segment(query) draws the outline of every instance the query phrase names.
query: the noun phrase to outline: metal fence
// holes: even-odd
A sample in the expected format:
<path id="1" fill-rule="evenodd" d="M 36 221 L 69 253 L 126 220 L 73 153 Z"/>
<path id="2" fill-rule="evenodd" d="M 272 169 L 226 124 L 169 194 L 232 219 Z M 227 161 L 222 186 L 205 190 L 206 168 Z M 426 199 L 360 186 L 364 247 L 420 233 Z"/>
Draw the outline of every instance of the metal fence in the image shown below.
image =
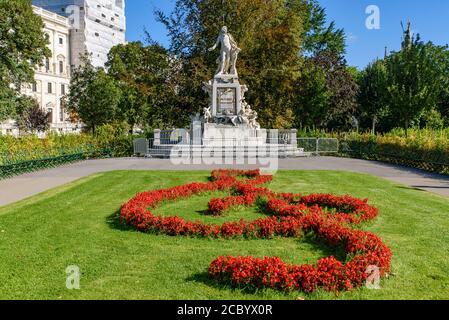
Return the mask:
<path id="1" fill-rule="evenodd" d="M 442 174 L 449 174 L 449 164 L 447 151 L 441 150 L 430 151 L 404 147 L 392 144 L 378 144 L 373 141 L 367 142 L 363 141 L 343 140 L 340 142 L 339 155 L 347 157 L 380 161 L 404 166 Z"/>
<path id="2" fill-rule="evenodd" d="M 293 140 L 289 137 L 273 138 L 263 138 L 259 137 L 236 139 L 200 139 L 196 141 L 194 139 L 186 140 L 185 138 L 175 139 L 171 136 L 170 138 L 150 139 L 134 139 L 134 154 L 138 156 L 157 157 L 165 158 L 190 155 L 192 157 L 202 153 L 207 153 L 213 156 L 217 155 L 232 154 L 235 156 L 254 157 L 266 157 L 270 156 L 287 157 L 303 157 L 316 155 L 337 154 L 339 145 L 338 139 L 318 138 L 298 138 Z"/>
<path id="3" fill-rule="evenodd" d="M 90 158 L 102 158 L 110 156 L 111 151 L 107 149 L 99 150 L 93 149 L 88 151 L 82 151 L 66 154 L 62 153 L 58 155 L 50 157 L 44 157 L 36 159 L 31 159 L 27 160 L 21 159 L 20 160 L 14 159 L 2 159 L 4 160 L 0 166 L 0 180 L 24 173 L 34 172 L 34 171 L 56 167 L 66 164 L 84 160 Z"/>

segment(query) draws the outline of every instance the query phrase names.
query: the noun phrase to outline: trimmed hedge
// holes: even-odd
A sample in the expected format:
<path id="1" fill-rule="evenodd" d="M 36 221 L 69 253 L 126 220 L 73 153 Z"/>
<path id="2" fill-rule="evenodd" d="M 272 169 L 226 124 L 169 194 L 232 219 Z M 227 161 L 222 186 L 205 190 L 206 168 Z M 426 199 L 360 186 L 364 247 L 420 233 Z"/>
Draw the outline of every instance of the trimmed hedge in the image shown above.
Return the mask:
<path id="1" fill-rule="evenodd" d="M 434 131 L 423 129 L 419 130 L 411 130 L 406 137 L 402 130 L 396 130 L 384 135 L 357 134 L 353 133 L 340 137 L 340 155 L 372 160 L 384 161 L 389 163 L 398 164 L 442 174 L 449 174 L 449 129 L 438 131 Z"/>
<path id="2" fill-rule="evenodd" d="M 132 135 L 128 134 L 126 130 L 108 125 L 99 128 L 95 136 L 88 134 L 70 134 L 64 135 L 48 134 L 46 138 L 41 139 L 34 135 L 29 135 L 16 138 L 11 136 L 4 136 L 0 135 L 0 179 L 24 173 L 57 166 L 64 164 L 91 158 L 116 157 L 120 157 L 131 156 L 133 152 Z"/>

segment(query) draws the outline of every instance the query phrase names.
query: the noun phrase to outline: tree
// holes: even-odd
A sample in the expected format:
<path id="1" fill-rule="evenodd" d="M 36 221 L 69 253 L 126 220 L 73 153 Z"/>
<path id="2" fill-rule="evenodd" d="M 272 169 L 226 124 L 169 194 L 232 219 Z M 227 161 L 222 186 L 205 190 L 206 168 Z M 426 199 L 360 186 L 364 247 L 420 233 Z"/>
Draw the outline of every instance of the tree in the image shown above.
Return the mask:
<path id="1" fill-rule="evenodd" d="M 21 95 L 20 90 L 23 83 L 30 83 L 34 81 L 34 69 L 36 65 L 41 65 L 46 57 L 50 56 L 50 51 L 47 47 L 48 43 L 48 38 L 43 32 L 44 23 L 40 17 L 34 14 L 32 9 L 31 0 L 18 0 L 14 1 L 4 0 L 0 0 L 0 121 L 14 116 L 16 104 Z"/>
<path id="2" fill-rule="evenodd" d="M 206 51 L 215 42 L 217 35 L 223 24 L 226 24 L 242 49 L 238 62 L 238 70 L 241 79 L 249 85 L 248 102 L 258 111 L 262 125 L 273 127 L 282 123 L 287 126 L 292 126 L 292 118 L 287 114 L 292 114 L 294 93 L 293 89 L 295 80 L 298 76 L 303 29 L 303 20 L 305 16 L 305 0 L 275 0 L 271 1 L 261 0 L 207 0 L 203 1 L 187 0 L 178 0 L 174 11 L 169 17 L 158 11 L 159 19 L 167 28 L 171 40 L 170 53 L 182 63 L 180 94 L 184 94 L 184 110 L 200 111 L 207 103 L 207 96 L 201 89 L 203 81 L 210 80 L 216 69 L 216 54 Z"/>
<path id="3" fill-rule="evenodd" d="M 106 65 L 109 75 L 116 80 L 122 92 L 122 97 L 119 103 L 117 112 L 119 117 L 130 125 L 131 131 L 136 124 L 141 124 L 143 120 L 147 106 L 147 91 L 144 84 L 143 78 L 147 72 L 143 63 L 145 60 L 145 49 L 141 42 L 131 42 L 123 45 L 121 44 L 112 48 L 109 53 Z"/>
<path id="4" fill-rule="evenodd" d="M 301 128 L 306 127 L 323 128 L 325 127 L 324 116 L 330 104 L 331 99 L 331 95 L 327 87 L 327 81 L 325 71 L 314 63 L 313 63 L 311 59 L 307 59 L 297 83 L 296 88 L 297 98 L 295 112 L 297 116 L 296 119 L 296 126 Z"/>
<path id="5" fill-rule="evenodd" d="M 95 69 L 86 55 L 82 59 L 83 62 L 72 74 L 70 89 L 67 102 L 67 108 L 69 112 L 77 114 L 82 122 L 94 133 L 96 128 L 101 125 L 112 122 L 116 120 L 118 105 L 121 98 L 121 92 L 114 79 L 107 74 L 102 68 Z"/>
<path id="6" fill-rule="evenodd" d="M 445 80 L 443 79 L 444 73 L 441 72 L 442 61 L 445 57 L 445 47 L 437 47 L 430 43 L 424 44 L 420 39 L 419 35 L 414 39 L 411 34 L 409 23 L 409 27 L 405 34 L 401 51 L 392 54 L 386 59 L 388 78 L 387 76 L 388 96 L 392 112 L 402 123 L 406 133 L 412 122 L 420 118 L 424 111 L 432 108 L 436 106 L 438 102 L 438 98 L 442 91 Z"/>
<path id="7" fill-rule="evenodd" d="M 388 111 L 387 92 L 387 70 L 385 66 L 385 62 L 382 60 L 377 60 L 368 65 L 363 71 L 359 83 L 360 88 L 358 98 L 360 109 L 363 117 L 370 118 L 371 120 L 371 126 L 372 134 L 375 134 L 376 129 L 376 125 L 381 118 L 386 115 Z"/>
<path id="8" fill-rule="evenodd" d="M 296 109 L 298 114 L 301 118 L 300 123 L 324 129 L 345 129 L 350 127 L 351 118 L 355 113 L 357 109 L 357 103 L 356 99 L 358 91 L 358 86 L 353 76 L 353 70 L 349 69 L 343 56 L 336 52 L 326 50 L 318 52 L 315 56 L 306 59 L 306 62 L 302 68 L 301 75 L 297 84 L 298 104 Z"/>
<path id="9" fill-rule="evenodd" d="M 48 117 L 48 113 L 43 110 L 39 105 L 37 101 L 31 98 L 32 102 L 31 107 L 28 107 L 20 112 L 17 121 L 19 128 L 28 132 L 34 133 L 39 132 L 46 132 L 49 128 Z"/>
<path id="10" fill-rule="evenodd" d="M 176 76 L 177 72 L 174 67 L 176 59 L 172 58 L 168 55 L 167 50 L 148 39 L 149 44 L 145 46 L 139 42 L 133 42 L 123 45 L 119 45 L 112 48 L 108 56 L 107 66 L 109 75 L 116 79 L 122 91 L 123 95 L 118 108 L 119 117 L 128 122 L 131 128 L 136 124 L 154 126 L 155 123 L 165 123 L 165 125 L 177 124 L 182 125 L 180 121 L 183 110 L 175 110 L 179 106 L 176 102 L 176 85 L 173 81 Z"/>
<path id="11" fill-rule="evenodd" d="M 440 71 L 442 75 L 440 79 L 441 79 L 441 90 L 438 95 L 436 110 L 440 113 L 443 118 L 443 120 L 448 127 L 449 125 L 449 51 L 447 46 L 443 47 L 436 47 L 437 53 L 440 57 L 439 60 L 439 65 Z"/>
<path id="12" fill-rule="evenodd" d="M 345 53 L 345 34 L 343 29 L 336 29 L 334 20 L 327 26 L 327 16 L 324 8 L 319 3 L 317 0 L 309 0 L 306 9 L 306 13 L 307 17 L 304 21 L 303 45 L 302 45 L 304 53 L 309 56 L 316 56 L 319 52 L 326 51 L 336 52 L 336 53 L 341 54 Z"/>

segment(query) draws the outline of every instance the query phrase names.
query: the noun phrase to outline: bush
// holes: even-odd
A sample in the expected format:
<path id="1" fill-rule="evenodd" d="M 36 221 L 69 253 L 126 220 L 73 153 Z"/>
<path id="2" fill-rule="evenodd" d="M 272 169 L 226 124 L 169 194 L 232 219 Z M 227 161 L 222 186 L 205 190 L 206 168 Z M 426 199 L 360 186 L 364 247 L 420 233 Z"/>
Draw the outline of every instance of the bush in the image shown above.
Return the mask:
<path id="1" fill-rule="evenodd" d="M 449 174 L 449 129 L 439 130 L 424 129 L 416 130 L 409 130 L 407 137 L 403 129 L 396 129 L 384 135 L 359 134 L 353 133 L 342 136 L 340 140 L 340 152 L 343 154 L 366 159 L 380 160 L 393 163 L 400 164 L 445 174 Z"/>
<path id="2" fill-rule="evenodd" d="M 98 132 L 94 135 L 90 134 L 69 134 L 59 135 L 54 133 L 50 133 L 44 138 L 39 138 L 35 135 L 28 135 L 19 137 L 5 136 L 0 135 L 0 178 L 13 175 L 59 165 L 70 162 L 91 158 L 97 158 L 110 156 L 115 157 L 120 157 L 131 156 L 133 152 L 132 135 L 128 134 L 127 128 L 123 126 L 104 125 L 98 128 Z"/>

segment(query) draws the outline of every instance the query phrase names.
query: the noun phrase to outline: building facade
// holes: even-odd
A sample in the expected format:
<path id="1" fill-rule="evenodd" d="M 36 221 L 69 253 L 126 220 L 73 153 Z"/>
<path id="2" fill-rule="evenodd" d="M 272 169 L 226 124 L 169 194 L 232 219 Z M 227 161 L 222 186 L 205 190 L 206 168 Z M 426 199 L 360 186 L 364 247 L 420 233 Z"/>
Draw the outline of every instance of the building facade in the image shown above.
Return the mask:
<path id="1" fill-rule="evenodd" d="M 113 46 L 125 43 L 126 20 L 125 15 L 125 0 L 33 0 L 33 9 L 35 13 L 42 17 L 45 25 L 44 32 L 48 34 L 52 56 L 44 62 L 44 66 L 37 69 L 35 73 L 35 83 L 23 87 L 21 92 L 35 98 L 43 109 L 48 112 L 48 119 L 51 130 L 62 133 L 79 132 L 81 127 L 80 123 L 72 124 L 65 110 L 62 98 L 68 93 L 70 81 L 71 70 L 81 64 L 80 56 L 86 53 L 90 54 L 91 63 L 97 67 L 104 67 L 107 60 L 107 55 Z M 0 133 L 18 135 L 19 131 L 13 119 L 0 124 Z"/>
<path id="2" fill-rule="evenodd" d="M 45 60 L 42 67 L 38 67 L 35 71 L 35 82 L 31 84 L 23 85 L 21 89 L 22 93 L 34 98 L 39 104 L 48 114 L 48 121 L 50 126 L 50 130 L 62 133 L 75 132 L 79 131 L 79 125 L 71 123 L 68 115 L 64 109 L 63 97 L 68 93 L 70 81 L 70 45 L 69 36 L 70 28 L 69 19 L 38 7 L 33 7 L 35 14 L 41 16 L 44 22 L 44 32 L 48 35 L 49 41 L 48 46 L 51 52 L 51 57 Z M 14 120 L 9 120 L 0 125 L 0 132 L 3 134 L 10 134 L 17 135 L 19 132 Z"/>
<path id="3" fill-rule="evenodd" d="M 69 19 L 70 27 L 70 58 L 73 66 L 80 66 L 80 56 L 86 52 L 91 55 L 92 64 L 97 67 L 103 67 L 107 60 L 107 54 L 113 46 L 120 44 L 125 43 L 126 20 L 125 15 L 125 0 L 33 0 L 33 4 L 47 10 L 66 17 Z"/>

